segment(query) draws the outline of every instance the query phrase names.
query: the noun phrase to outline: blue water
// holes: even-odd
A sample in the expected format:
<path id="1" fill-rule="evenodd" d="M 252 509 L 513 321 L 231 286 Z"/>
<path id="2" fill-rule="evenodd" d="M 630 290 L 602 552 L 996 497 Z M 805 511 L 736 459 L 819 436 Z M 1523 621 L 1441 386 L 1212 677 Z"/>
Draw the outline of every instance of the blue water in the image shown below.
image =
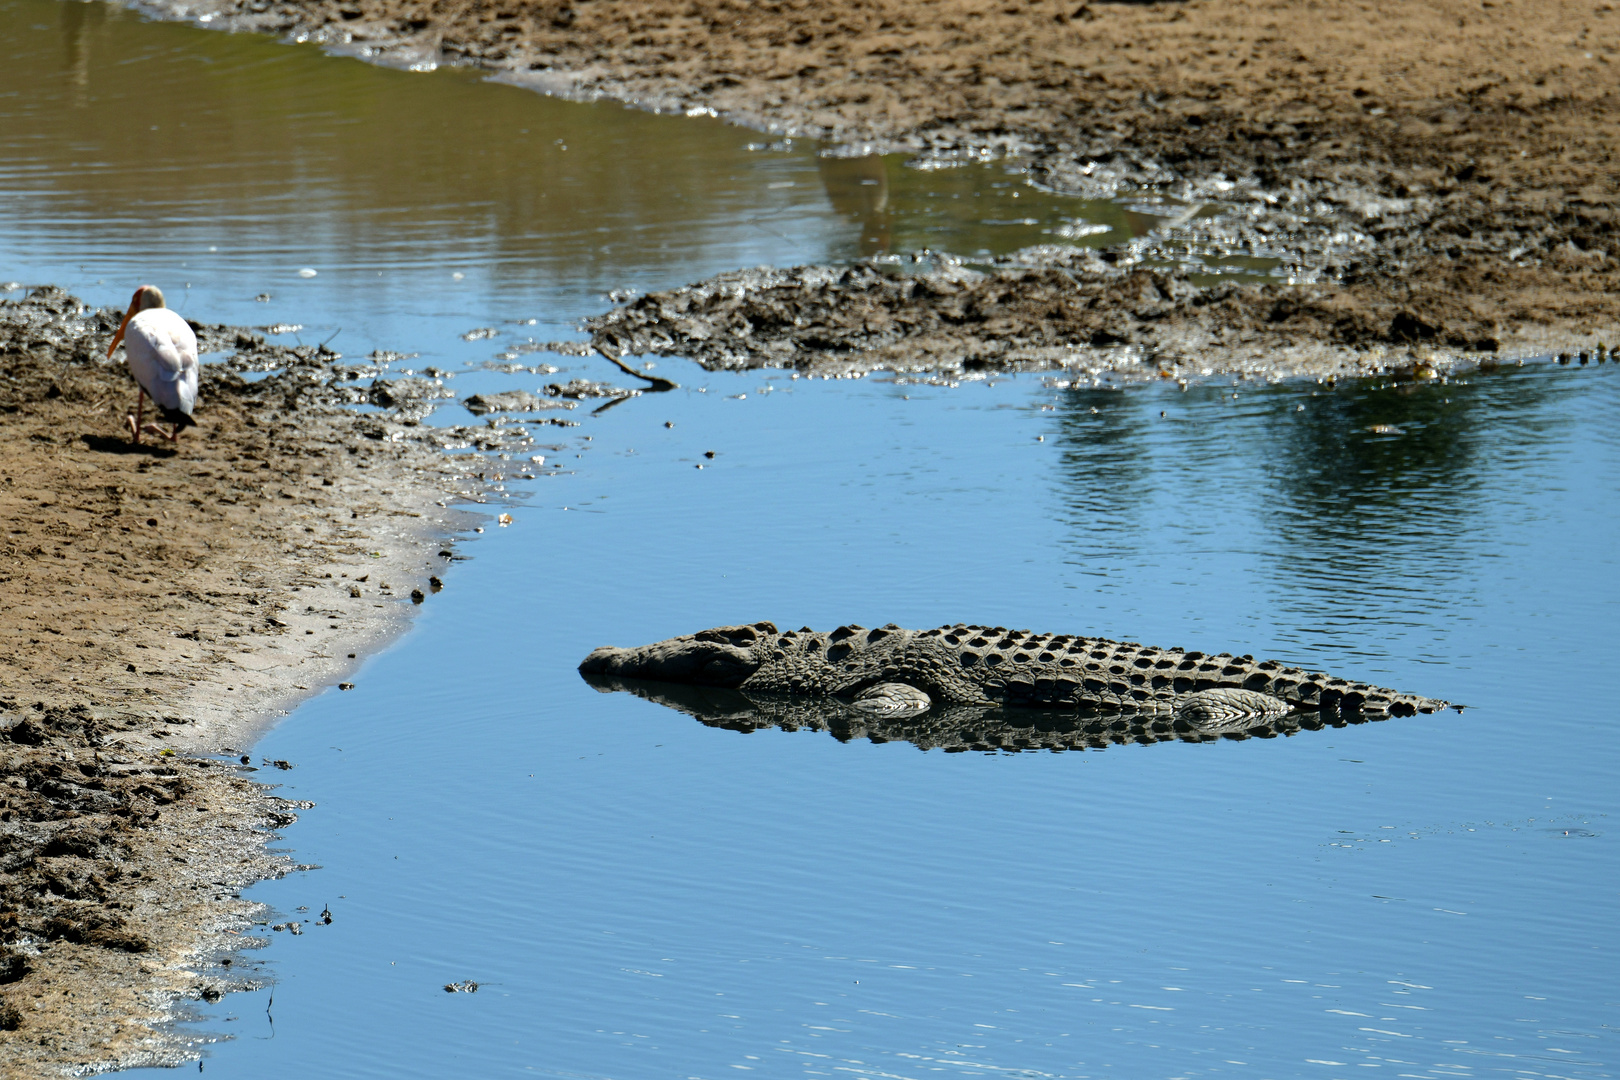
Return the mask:
<path id="1" fill-rule="evenodd" d="M 1372 1065 L 1403 1075 L 1609 1077 L 1615 1066 L 1615 719 L 1604 672 L 1615 612 L 1616 371 L 1535 367 L 1418 389 L 1124 392 L 1048 391 L 1038 379 L 938 388 L 697 376 L 710 391 L 638 399 L 597 419 L 577 473 L 540 482 L 510 528 L 486 531 L 405 640 L 364 667 L 354 692 L 314 699 L 266 737 L 257 752 L 296 761 L 286 794 L 319 802 L 286 836 L 300 859 L 324 866 L 251 892 L 283 912 L 329 904 L 335 920 L 257 954 L 275 990 L 226 998 L 200 1027 L 238 1037 L 210 1049 L 206 1071 L 229 1076 L 714 1076 L 745 1068 L 776 1076 L 1344 1076 Z M 1098 754 L 947 754 L 805 733 L 721 731 L 628 695 L 597 694 L 572 671 L 588 649 L 767 617 L 786 624 L 991 622 L 1276 656 L 1469 704 L 1469 710 L 1262 741 L 1115 748 Z M 1370 418 L 1404 427 L 1404 437 L 1367 433 Z M 441 989 L 466 978 L 481 984 L 472 996 Z"/>
<path id="2" fill-rule="evenodd" d="M 739 1069 L 771 1076 L 1268 1077 L 1613 1077 L 1620 1020 L 1615 713 L 1607 685 L 1616 620 L 1620 371 L 1536 364 L 1438 385 L 1058 389 L 1033 376 L 937 386 L 707 374 L 680 360 L 658 360 L 682 390 L 640 397 L 545 438 L 565 472 L 525 483 L 508 528 L 488 524 L 406 637 L 355 675 L 356 689 L 307 702 L 253 749 L 295 763 L 282 793 L 318 803 L 284 834 L 295 859 L 323 867 L 250 890 L 284 919 L 334 915 L 239 961 L 269 985 L 200 1009 L 205 1072 L 230 1077 L 718 1077 Z M 954 251 L 1030 242 L 983 221 L 1013 219 L 1005 169 L 829 173 L 808 148 L 748 150 L 758 136 L 710 123 L 562 103 L 457 75 L 389 72 L 301 49 L 149 22 L 97 4 L 1 0 L 0 279 L 59 282 L 106 304 L 155 279 L 210 321 L 301 323 L 352 355 L 385 346 L 458 370 L 457 393 L 536 386 L 538 376 L 470 370 L 524 338 L 565 335 L 614 288 L 667 286 L 740 265 L 844 258 L 947 236 Z M 1467 704 L 1468 710 L 1263 740 L 1116 747 L 1101 753 L 952 754 L 801 731 L 724 731 L 631 695 L 596 693 L 573 670 L 586 651 L 765 617 L 787 626 L 968 621 L 1265 656 Z M 854 191 L 881 174 L 894 209 L 869 213 Z M 599 362 L 530 353 L 570 376 L 605 376 Z M 150 147 L 208 147 L 192 165 L 152 159 Z M 1000 202 L 992 214 L 923 212 L 976 198 Z M 1041 215 L 1106 218 L 1105 209 L 1050 204 Z M 169 117 L 193 133 L 160 143 Z"/>

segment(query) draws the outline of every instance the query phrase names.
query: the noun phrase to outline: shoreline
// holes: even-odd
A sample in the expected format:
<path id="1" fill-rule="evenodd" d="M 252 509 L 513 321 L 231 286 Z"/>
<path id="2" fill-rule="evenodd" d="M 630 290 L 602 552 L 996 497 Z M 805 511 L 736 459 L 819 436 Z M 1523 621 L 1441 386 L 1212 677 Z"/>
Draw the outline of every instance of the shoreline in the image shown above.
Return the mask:
<path id="1" fill-rule="evenodd" d="M 230 360 L 203 366 L 201 423 L 174 447 L 130 444 L 121 424 L 131 386 L 123 361 L 103 355 L 121 313 L 87 308 L 61 290 L 45 287 L 0 304 L 0 419 L 9 435 L 0 456 L 0 515 L 9 562 L 0 579 L 11 600 L 0 613 L 0 961 L 0 1077 L 73 1074 L 188 1061 L 198 1054 L 171 1026 L 182 1003 L 248 987 L 220 961 L 250 943 L 243 930 L 266 914 L 240 890 L 299 868 L 268 847 L 308 804 L 277 797 L 243 750 L 268 724 L 306 698 L 329 690 L 401 633 L 452 559 L 455 540 L 482 517 L 456 504 L 480 499 L 442 448 L 445 431 L 414 425 L 408 412 L 360 414 L 344 406 L 373 391 L 344 384 L 376 372 L 325 350 L 271 346 L 247 329 L 200 325 L 204 348 L 235 350 Z M 281 370 L 251 383 L 238 370 Z"/>
<path id="2" fill-rule="evenodd" d="M 1620 15 L 1600 0 L 1482 6 L 1462 0 L 1282 2 L 1231 0 L 1144 4 L 1032 2 L 1021 8 L 935 0 L 922 12 L 903 0 L 854 0 L 836 7 L 733 4 L 725 0 L 503 0 L 457 8 L 414 0 L 150 0 L 141 10 L 215 29 L 268 33 L 381 64 L 426 70 L 445 64 L 478 68 L 498 80 L 581 101 L 607 99 L 658 112 L 711 116 L 772 133 L 823 139 L 832 157 L 906 151 L 926 168 L 1002 158 L 1051 191 L 1095 198 L 1137 193 L 1205 203 L 1213 211 L 1112 251 L 1109 267 L 1088 266 L 1089 248 L 1032 249 L 991 272 L 1012 328 L 989 316 L 944 346 L 977 366 L 1063 338 L 1066 344 L 1104 343 L 1079 366 L 1132 377 L 1144 354 L 1204 373 L 1302 376 L 1445 368 L 1483 358 L 1577 352 L 1620 341 L 1620 187 L 1611 165 L 1620 127 Z M 844 300 L 902 325 L 867 358 L 865 341 L 791 360 L 796 335 L 760 330 L 756 361 L 808 370 L 960 370 L 935 341 L 904 328 L 925 306 L 850 294 Z M 1285 283 L 1200 285 L 1175 264 L 1188 252 L 1281 259 Z M 1056 266 L 1085 280 L 1088 316 L 1041 329 L 1049 299 L 1039 271 Z M 750 299 L 784 303 L 812 322 L 797 337 L 847 337 L 847 312 L 816 312 L 815 295 L 775 282 Z M 1169 303 L 1142 303 L 1135 272 L 1163 277 Z M 667 351 L 707 364 L 713 359 L 675 334 L 651 335 Z M 727 274 L 660 297 L 664 300 L 734 282 Z M 593 320 L 632 319 L 628 304 Z"/>

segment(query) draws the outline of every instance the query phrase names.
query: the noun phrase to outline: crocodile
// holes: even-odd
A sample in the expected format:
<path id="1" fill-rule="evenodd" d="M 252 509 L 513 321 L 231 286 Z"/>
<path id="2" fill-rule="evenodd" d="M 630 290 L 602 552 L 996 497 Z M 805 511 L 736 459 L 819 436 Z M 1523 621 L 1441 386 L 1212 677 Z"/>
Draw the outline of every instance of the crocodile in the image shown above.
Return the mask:
<path id="1" fill-rule="evenodd" d="M 1299 711 L 1378 719 L 1441 711 L 1448 702 L 1314 673 L 1273 660 L 1173 648 L 1163 649 L 1093 637 L 958 624 L 917 632 L 890 624 L 873 630 L 851 624 L 823 634 L 807 628 L 783 632 L 769 621 L 719 627 L 634 648 L 597 647 L 580 665 L 582 675 L 640 679 L 796 697 L 834 699 L 875 714 L 914 714 L 942 706 L 1025 707 L 1170 716 L 1210 732 Z"/>

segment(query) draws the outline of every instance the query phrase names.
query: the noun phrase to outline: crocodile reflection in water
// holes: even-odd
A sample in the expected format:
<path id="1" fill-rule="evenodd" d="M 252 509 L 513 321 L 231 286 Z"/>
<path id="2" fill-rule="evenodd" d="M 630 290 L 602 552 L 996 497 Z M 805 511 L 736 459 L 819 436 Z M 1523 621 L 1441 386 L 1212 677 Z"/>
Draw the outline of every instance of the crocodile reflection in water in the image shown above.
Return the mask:
<path id="1" fill-rule="evenodd" d="M 1271 730 L 1278 719 L 1291 731 L 1317 724 L 1437 712 L 1449 703 L 1243 656 L 1151 647 L 1075 635 L 1054 635 L 959 624 L 925 631 L 844 625 L 829 633 L 786 631 L 764 621 L 747 625 L 719 627 L 634 648 L 598 647 L 580 665 L 581 674 L 598 686 L 606 679 L 662 684 L 741 692 L 744 698 L 712 699 L 657 685 L 647 692 L 690 701 L 730 701 L 721 714 L 745 701 L 749 709 L 841 718 L 866 730 L 929 730 L 935 725 L 964 729 L 958 740 L 970 745 L 989 741 L 965 734 L 985 725 L 1023 729 L 1036 724 L 1035 711 L 1058 711 L 1060 734 L 1099 735 L 1119 730 L 1149 738 Z"/>
<path id="2" fill-rule="evenodd" d="M 1327 728 L 1340 728 L 1386 718 L 1355 713 L 1295 713 L 1267 719 L 1249 718 L 1240 723 L 1198 726 L 1186 719 L 1162 715 L 1082 713 L 1073 710 L 1023 709 L 961 705 L 936 707 L 920 714 L 885 715 L 864 710 L 837 699 L 817 699 L 588 674 L 582 677 L 603 694 L 622 691 L 691 716 L 706 726 L 746 733 L 774 727 L 787 731 L 825 731 L 840 741 L 909 742 L 923 750 L 996 752 L 1101 750 L 1110 746 L 1147 745 L 1164 742 L 1210 743 L 1223 740 L 1268 739 Z"/>

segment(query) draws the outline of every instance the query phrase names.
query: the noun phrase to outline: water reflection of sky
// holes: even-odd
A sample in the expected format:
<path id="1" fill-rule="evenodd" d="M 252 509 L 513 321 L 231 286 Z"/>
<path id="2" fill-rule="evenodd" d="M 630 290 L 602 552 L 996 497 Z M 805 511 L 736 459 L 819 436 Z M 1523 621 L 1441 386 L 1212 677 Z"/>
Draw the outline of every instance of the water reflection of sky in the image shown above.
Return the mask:
<path id="1" fill-rule="evenodd" d="M 1199 1076 L 1611 1076 L 1617 936 L 1609 917 L 1620 878 L 1608 849 L 1618 746 L 1605 672 L 1616 615 L 1614 369 L 1533 368 L 1428 387 L 1052 390 L 1027 377 L 945 388 L 705 373 L 663 360 L 683 389 L 625 402 L 545 450 L 572 470 L 533 482 L 513 526 L 480 536 L 406 639 L 365 666 L 353 691 L 308 702 L 256 749 L 297 763 L 284 794 L 317 801 L 286 842 L 322 868 L 253 891 L 288 917 L 329 904 L 336 920 L 254 955 L 276 991 L 229 996 L 201 1027 L 238 1037 L 211 1050 L 206 1072 L 235 1077 L 878 1075 Z M 194 314 L 235 322 L 300 322 L 354 354 L 378 346 L 421 350 L 421 364 L 479 363 L 524 336 L 554 337 L 615 288 L 663 286 L 740 265 L 836 258 L 917 242 L 960 250 L 1042 215 L 999 170 L 916 173 L 893 162 L 827 163 L 807 148 L 746 150 L 758 137 L 710 123 L 558 103 L 451 73 L 409 76 L 266 42 L 155 25 L 95 4 L 0 1 L 0 277 L 62 282 L 98 302 L 121 302 L 135 280 L 189 281 Z M 974 621 L 1268 655 L 1475 705 L 1470 711 L 1276 739 L 1045 755 L 940 754 L 799 732 L 719 730 L 628 694 L 599 695 L 573 672 L 585 651 L 760 617 L 816 625 Z M 457 392 L 536 385 L 536 375 L 461 374 Z M 201 146 L 200 163 L 171 169 L 161 153 Z"/>

